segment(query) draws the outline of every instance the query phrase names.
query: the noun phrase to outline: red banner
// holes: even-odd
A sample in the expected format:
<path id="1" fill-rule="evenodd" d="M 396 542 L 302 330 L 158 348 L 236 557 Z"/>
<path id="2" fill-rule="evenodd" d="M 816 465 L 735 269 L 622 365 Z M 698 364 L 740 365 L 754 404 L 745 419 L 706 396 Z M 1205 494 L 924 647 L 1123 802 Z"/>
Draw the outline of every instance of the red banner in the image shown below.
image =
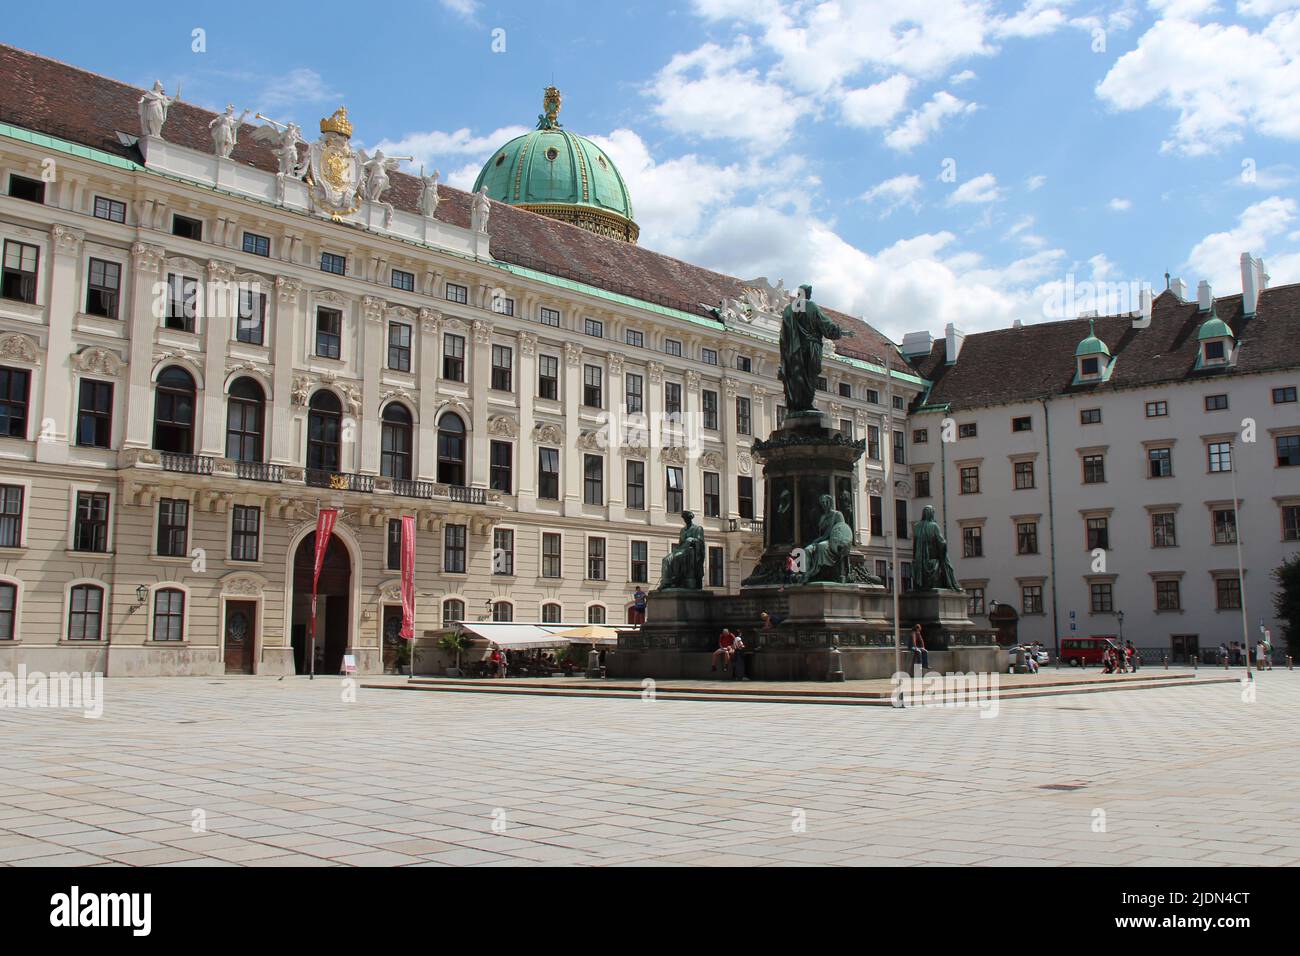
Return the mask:
<path id="1" fill-rule="evenodd" d="M 402 639 L 413 640 L 413 621 L 415 601 L 414 575 L 415 553 L 415 520 L 413 516 L 402 516 L 401 521 L 401 548 L 400 553 L 402 616 L 402 623 L 399 635 Z"/>
<path id="2" fill-rule="evenodd" d="M 317 613 L 317 591 L 319 578 L 328 546 L 337 517 L 337 511 L 333 509 L 321 509 L 318 513 L 314 552 L 314 567 L 309 627 L 311 660 L 309 669 L 314 675 L 315 651 L 315 633 Z"/>

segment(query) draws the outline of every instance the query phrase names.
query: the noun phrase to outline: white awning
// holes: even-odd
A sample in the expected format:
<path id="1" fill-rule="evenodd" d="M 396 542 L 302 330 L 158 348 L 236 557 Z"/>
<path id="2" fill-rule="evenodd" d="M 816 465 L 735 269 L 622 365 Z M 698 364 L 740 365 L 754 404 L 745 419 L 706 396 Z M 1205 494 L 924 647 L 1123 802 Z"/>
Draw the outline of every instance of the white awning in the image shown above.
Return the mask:
<path id="1" fill-rule="evenodd" d="M 461 622 L 459 626 L 462 631 L 476 638 L 505 649 L 536 649 L 562 647 L 572 643 L 594 643 L 590 640 L 573 640 L 555 635 L 560 632 L 583 626 L 575 623 L 539 624 L 531 623 Z M 616 639 L 594 641 L 602 646 L 613 646 L 617 643 Z"/>

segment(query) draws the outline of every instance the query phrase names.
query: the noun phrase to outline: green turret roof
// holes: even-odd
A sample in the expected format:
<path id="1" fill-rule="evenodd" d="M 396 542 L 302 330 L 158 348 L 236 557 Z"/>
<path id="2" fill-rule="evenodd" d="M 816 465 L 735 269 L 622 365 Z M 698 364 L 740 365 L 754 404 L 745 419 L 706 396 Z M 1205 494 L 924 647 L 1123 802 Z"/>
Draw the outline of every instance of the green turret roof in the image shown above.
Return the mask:
<path id="1" fill-rule="evenodd" d="M 1081 340 L 1075 351 L 1075 358 L 1087 356 L 1100 355 L 1110 356 L 1111 352 L 1104 342 L 1095 335 L 1095 320 L 1090 319 L 1090 332 L 1088 336 Z"/>
<path id="2" fill-rule="evenodd" d="M 1218 317 L 1216 308 L 1212 305 L 1209 317 L 1202 323 L 1198 332 L 1198 340 L 1202 341 L 1221 337 L 1234 338 L 1232 331 L 1228 324 Z"/>

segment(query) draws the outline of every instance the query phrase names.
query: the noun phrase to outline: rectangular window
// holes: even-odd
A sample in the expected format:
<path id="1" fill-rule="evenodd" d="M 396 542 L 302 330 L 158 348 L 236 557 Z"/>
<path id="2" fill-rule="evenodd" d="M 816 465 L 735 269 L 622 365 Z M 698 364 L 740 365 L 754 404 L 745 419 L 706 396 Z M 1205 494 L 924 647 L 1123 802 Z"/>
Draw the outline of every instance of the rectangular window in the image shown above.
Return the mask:
<path id="1" fill-rule="evenodd" d="M 1080 411 L 1080 421 L 1081 425 L 1098 424 L 1102 422 L 1101 409 L 1096 408 L 1084 409 Z"/>
<path id="2" fill-rule="evenodd" d="M 1035 485 L 1035 470 L 1033 461 L 1018 461 L 1013 464 L 1014 476 L 1014 487 L 1018 490 L 1034 489 Z"/>
<path id="3" fill-rule="evenodd" d="M 157 641 L 180 642 L 184 640 L 184 613 L 185 593 L 175 588 L 165 588 L 155 591 L 155 600 L 153 640 Z"/>
<path id="4" fill-rule="evenodd" d="M 554 401 L 558 401 L 559 368 L 558 357 L 549 355 L 539 355 L 538 398 Z"/>
<path id="5" fill-rule="evenodd" d="M 102 588 L 91 585 L 78 585 L 73 587 L 70 594 L 69 613 L 68 640 L 73 641 L 89 640 L 96 641 L 101 639 L 104 592 Z"/>
<path id="6" fill-rule="evenodd" d="M 962 529 L 963 547 L 963 558 L 977 558 L 983 556 L 982 539 L 982 526 L 969 526 Z"/>
<path id="7" fill-rule="evenodd" d="M 1212 473 L 1232 471 L 1232 447 L 1230 442 L 1215 442 L 1209 444 L 1207 449 L 1208 461 L 1208 470 Z"/>
<path id="8" fill-rule="evenodd" d="M 754 487 L 753 478 L 749 476 L 737 476 L 737 512 L 740 518 L 753 519 L 754 515 Z"/>
<path id="9" fill-rule="evenodd" d="M 121 284 L 121 266 L 116 263 L 90 257 L 86 305 L 85 310 L 86 314 L 114 319 L 118 318 L 118 309 Z"/>
<path id="10" fill-rule="evenodd" d="M 263 345 L 265 340 L 267 301 L 266 295 L 248 290 L 239 290 L 238 311 L 236 323 L 236 341 L 257 345 Z"/>
<path id="11" fill-rule="evenodd" d="M 781 428 L 784 425 L 786 416 L 786 410 L 785 406 L 778 404 L 776 407 L 776 416 L 775 414 L 777 428 Z"/>
<path id="12" fill-rule="evenodd" d="M 718 363 L 718 354 L 716 350 L 707 348 L 702 348 L 701 353 L 701 361 L 705 364 L 716 366 Z"/>
<path id="13" fill-rule="evenodd" d="M 840 434 L 850 441 L 854 439 L 853 421 L 850 419 L 839 419 L 839 430 Z"/>
<path id="14" fill-rule="evenodd" d="M 1300 465 L 1300 435 L 1282 435 L 1275 438 L 1277 467 L 1287 467 Z"/>
<path id="15" fill-rule="evenodd" d="M 1086 519 L 1086 529 L 1087 547 L 1089 551 L 1098 549 L 1109 550 L 1108 517 L 1092 517 Z"/>
<path id="16" fill-rule="evenodd" d="M 967 423 L 959 425 L 958 433 L 959 439 L 973 438 L 977 437 L 978 431 L 977 423 Z"/>
<path id="17" fill-rule="evenodd" d="M 895 464 L 906 464 L 906 436 L 904 431 L 898 430 L 893 431 L 893 455 L 892 462 Z"/>
<path id="18" fill-rule="evenodd" d="M 640 413 L 644 411 L 643 392 L 643 377 L 635 373 L 628 373 L 625 377 L 625 403 L 626 411 L 630 413 Z"/>
<path id="19" fill-rule="evenodd" d="M 17 586 L 11 583 L 0 583 L 0 641 L 15 640 L 15 618 Z"/>
<path id="20" fill-rule="evenodd" d="M 606 539 L 593 537 L 587 539 L 587 580 L 606 580 Z"/>
<path id="21" fill-rule="evenodd" d="M 718 588 L 725 587 L 725 552 L 722 547 L 710 546 L 708 550 L 708 586 Z"/>
<path id="22" fill-rule="evenodd" d="M 22 547 L 22 525 L 25 488 L 21 486 L 0 485 L 0 548 L 15 548 Z"/>
<path id="23" fill-rule="evenodd" d="M 346 256 L 326 252 L 322 252 L 321 257 L 321 271 L 342 276 L 346 274 Z"/>
<path id="24" fill-rule="evenodd" d="M 1172 450 L 1168 448 L 1148 448 L 1148 473 L 1150 478 L 1163 478 L 1172 477 Z"/>
<path id="25" fill-rule="evenodd" d="M 391 286 L 396 289 L 407 292 L 414 292 L 415 282 L 415 277 L 414 273 L 398 269 L 392 269 L 390 277 Z"/>
<path id="26" fill-rule="evenodd" d="M 1027 432 L 1032 430 L 1032 418 L 1029 416 L 1015 417 L 1012 420 L 1012 432 Z"/>
<path id="27" fill-rule="evenodd" d="M 603 338 L 604 327 L 601 321 L 590 318 L 586 318 L 584 322 L 584 331 L 587 335 L 599 338 Z"/>
<path id="28" fill-rule="evenodd" d="M 915 497 L 926 498 L 931 496 L 930 473 L 929 471 L 914 472 Z"/>
<path id="29" fill-rule="evenodd" d="M 513 494 L 513 483 L 513 447 L 510 442 L 493 440 L 490 444 L 490 488 L 507 495 Z"/>
<path id="30" fill-rule="evenodd" d="M 164 328 L 194 333 L 198 309 L 199 288 L 197 279 L 177 274 L 169 274 L 166 312 L 164 319 Z"/>
<path id="31" fill-rule="evenodd" d="M 1221 610 L 1241 609 L 1241 595 L 1240 578 L 1216 578 L 1216 607 Z"/>
<path id="32" fill-rule="evenodd" d="M 699 396 L 705 427 L 711 431 L 718 432 L 718 393 L 703 389 Z"/>
<path id="33" fill-rule="evenodd" d="M 178 237 L 190 239 L 196 241 L 202 241 L 203 223 L 199 220 L 174 213 L 173 217 L 172 234 Z"/>
<path id="34" fill-rule="evenodd" d="M 871 404 L 880 404 L 879 392 L 875 389 L 868 388 L 866 391 L 866 401 Z"/>
<path id="35" fill-rule="evenodd" d="M 1041 585 L 1023 585 L 1022 590 L 1022 614 L 1043 614 L 1043 597 Z"/>
<path id="36" fill-rule="evenodd" d="M 913 444 L 923 444 L 928 443 L 928 429 L 914 429 L 912 435 Z"/>
<path id="37" fill-rule="evenodd" d="M 583 402 L 584 406 L 598 409 L 603 408 L 603 371 L 601 367 L 592 365 L 584 365 L 584 379 Z"/>
<path id="38" fill-rule="evenodd" d="M 1038 554 L 1037 522 L 1019 522 L 1017 526 L 1017 553 L 1023 555 Z"/>
<path id="39" fill-rule="evenodd" d="M 665 339 L 664 348 L 665 353 L 671 355 L 679 357 L 682 355 L 682 346 L 680 341 L 671 339 Z"/>
<path id="40" fill-rule="evenodd" d="M 318 308 L 317 315 L 316 342 L 316 354 L 321 357 L 339 360 L 341 352 L 341 341 L 342 313 L 338 310 L 326 308 Z"/>
<path id="41" fill-rule="evenodd" d="M 1090 584 L 1090 609 L 1092 613 L 1112 613 L 1114 609 L 1113 602 L 1113 585 L 1109 582 L 1099 582 Z"/>
<path id="42" fill-rule="evenodd" d="M 443 365 L 442 378 L 457 382 L 464 382 L 465 354 L 465 340 L 463 336 L 450 333 L 444 333 L 443 348 Z"/>
<path id="43" fill-rule="evenodd" d="M 269 237 L 244 231 L 242 239 L 242 249 L 246 253 L 268 258 L 270 254 L 270 241 Z"/>
<path id="44" fill-rule="evenodd" d="M 635 540 L 630 543 L 630 581 L 634 583 L 648 583 L 648 542 Z"/>
<path id="45" fill-rule="evenodd" d="M 746 373 L 752 372 L 752 361 L 750 357 L 738 355 L 735 362 L 737 370 Z"/>
<path id="46" fill-rule="evenodd" d="M 685 492 L 683 468 L 670 466 L 666 470 L 666 512 L 674 514 L 681 513 L 684 509 L 684 496 Z"/>
<path id="47" fill-rule="evenodd" d="M 978 615 L 983 615 L 985 612 L 985 589 L 982 587 L 967 586 L 965 589 L 967 593 L 968 607 L 968 617 Z"/>
<path id="48" fill-rule="evenodd" d="M 665 402 L 665 412 L 667 415 L 680 416 L 682 409 L 682 389 L 680 383 L 672 382 L 665 382 L 664 386 Z"/>
<path id="49" fill-rule="evenodd" d="M 515 572 L 514 559 L 514 531 L 510 529 L 495 529 L 493 535 L 493 574 L 503 576 L 513 576 Z"/>
<path id="50" fill-rule="evenodd" d="M 110 448 L 111 444 L 111 430 L 114 388 L 113 383 L 82 379 L 79 388 L 77 435 L 77 445 L 84 447 Z"/>
<path id="51" fill-rule="evenodd" d="M 389 519 L 387 527 L 386 544 L 386 562 L 385 566 L 387 570 L 400 570 L 401 564 L 401 546 L 402 532 L 400 519 Z"/>
<path id="52" fill-rule="evenodd" d="M 513 355 L 511 347 L 500 345 L 493 345 L 491 352 L 491 388 L 495 390 L 510 392 L 512 388 Z"/>
<path id="53" fill-rule="evenodd" d="M 559 328 L 560 324 L 560 311 L 545 307 L 539 307 L 539 320 L 542 325 Z"/>
<path id="54" fill-rule="evenodd" d="M 1177 547 L 1175 515 L 1173 512 L 1159 512 L 1151 514 L 1152 532 L 1152 546 L 1156 548 Z"/>
<path id="55" fill-rule="evenodd" d="M 738 435 L 750 435 L 752 431 L 752 420 L 751 401 L 749 397 L 737 396 L 736 401 L 736 426 Z"/>
<path id="56" fill-rule="evenodd" d="M 883 537 L 884 533 L 883 516 L 883 498 L 879 496 L 873 495 L 869 497 L 869 522 L 870 532 L 873 537 Z"/>
<path id="57" fill-rule="evenodd" d="M 841 397 L 850 398 L 852 397 L 852 383 L 842 382 L 838 384 L 838 392 Z"/>
<path id="58" fill-rule="evenodd" d="M 720 513 L 720 474 L 716 472 L 709 472 L 705 471 L 703 477 L 704 515 L 708 517 L 718 517 Z"/>
<path id="59" fill-rule="evenodd" d="M 1213 535 L 1215 544 L 1235 544 L 1237 540 L 1236 513 L 1232 510 L 1224 509 L 1215 509 L 1213 513 Z"/>
<path id="60" fill-rule="evenodd" d="M 78 551 L 102 553 L 107 552 L 109 505 L 109 497 L 108 493 L 90 492 L 77 492 L 72 550 Z"/>
<path id="61" fill-rule="evenodd" d="M 1300 541 L 1300 505 L 1286 505 L 1281 508 L 1282 524 L 1282 537 L 1284 541 Z"/>
<path id="62" fill-rule="evenodd" d="M 1147 418 L 1156 417 L 1164 417 L 1168 415 L 1168 406 L 1166 401 L 1153 401 L 1145 403 L 1145 413 Z"/>
<path id="63" fill-rule="evenodd" d="M 126 206 L 124 202 L 103 197 L 95 196 L 93 214 L 97 218 L 118 223 L 125 223 Z"/>
<path id="64" fill-rule="evenodd" d="M 1294 403 L 1297 401 L 1297 390 L 1296 386 L 1287 386 L 1271 389 L 1272 400 L 1273 404 Z"/>
<path id="65" fill-rule="evenodd" d="M 645 462 L 638 460 L 627 460 L 626 465 L 626 508 L 633 510 L 645 510 Z"/>
<path id="66" fill-rule="evenodd" d="M 1176 611 L 1181 609 L 1180 582 L 1176 579 L 1160 580 L 1155 581 L 1156 597 L 1156 611 Z"/>
<path id="67" fill-rule="evenodd" d="M 446 285 L 445 296 L 448 301 L 454 302 L 460 304 L 467 304 L 468 298 L 468 290 L 466 286 L 448 282 Z"/>
<path id="68" fill-rule="evenodd" d="M 0 437 L 26 438 L 29 400 L 30 374 L 29 370 L 0 367 Z"/>
<path id="69" fill-rule="evenodd" d="M 10 240 L 4 242 L 3 275 L 0 281 L 0 297 L 32 304 L 36 302 L 39 250 L 37 246 Z"/>
<path id="70" fill-rule="evenodd" d="M 819 376 L 816 381 L 816 389 L 819 391 L 828 391 L 829 387 L 827 376 Z"/>
<path id="71" fill-rule="evenodd" d="M 1105 483 L 1104 455 L 1091 455 L 1083 457 L 1083 483 Z"/>
<path id="72" fill-rule="evenodd" d="M 599 455 L 585 454 L 584 459 L 584 503 L 590 505 L 603 505 L 603 472 L 604 458 Z"/>
<path id="73" fill-rule="evenodd" d="M 867 425 L 867 454 L 869 459 L 878 461 L 882 459 L 880 439 L 880 430 L 878 426 L 872 425 Z"/>
<path id="74" fill-rule="evenodd" d="M 455 524 L 445 525 L 444 538 L 444 573 L 465 573 L 466 565 L 467 529 L 465 525 Z"/>
<path id="75" fill-rule="evenodd" d="M 248 506 L 234 505 L 232 510 L 231 560 L 255 562 L 259 557 L 260 521 L 260 507 Z"/>
<path id="76" fill-rule="evenodd" d="M 960 494 L 977 494 L 980 490 L 979 466 L 968 466 L 960 468 Z"/>
<path id="77" fill-rule="evenodd" d="M 508 316 L 514 316 L 515 312 L 515 300 L 506 296 L 493 295 L 491 302 L 491 311 L 497 314 Z"/>
<path id="78" fill-rule="evenodd" d="M 897 537 L 902 540 L 906 540 L 909 536 L 910 523 L 908 519 L 908 513 L 907 500 L 898 498 L 895 502 L 896 509 L 895 522 L 895 526 Z"/>
<path id="79" fill-rule="evenodd" d="M 1225 393 L 1205 396 L 1205 410 L 1208 412 L 1212 411 L 1225 410 L 1228 408 L 1228 396 Z"/>
<path id="80" fill-rule="evenodd" d="M 411 366 L 412 326 L 399 322 L 390 322 L 388 329 L 388 352 L 387 361 L 389 369 L 401 372 L 410 372 Z"/>
<path id="81" fill-rule="evenodd" d="M 559 496 L 559 482 L 560 472 L 559 449 L 539 447 L 538 497 L 543 499 L 558 500 Z"/>
<path id="82" fill-rule="evenodd" d="M 628 345 L 639 348 L 644 346 L 644 336 L 642 332 L 630 329 L 625 331 L 625 340 Z"/>
<path id="83" fill-rule="evenodd" d="M 562 536 L 558 533 L 544 532 L 542 536 L 541 549 L 541 577 L 557 579 L 562 577 L 562 554 L 561 550 Z"/>
<path id="84" fill-rule="evenodd" d="M 157 538 L 157 552 L 158 556 L 185 557 L 187 552 L 189 504 L 187 500 L 165 498 L 160 499 Z"/>

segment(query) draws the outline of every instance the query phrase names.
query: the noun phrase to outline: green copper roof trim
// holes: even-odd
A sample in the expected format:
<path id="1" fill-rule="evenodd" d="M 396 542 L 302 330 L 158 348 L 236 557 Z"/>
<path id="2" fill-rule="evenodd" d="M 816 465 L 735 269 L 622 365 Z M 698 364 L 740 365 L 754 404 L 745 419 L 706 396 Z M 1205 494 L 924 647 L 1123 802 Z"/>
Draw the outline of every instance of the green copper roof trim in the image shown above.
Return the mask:
<path id="1" fill-rule="evenodd" d="M 1074 353 L 1076 357 L 1088 356 L 1102 354 L 1109 356 L 1111 351 L 1102 340 L 1095 335 L 1095 319 L 1090 319 L 1090 332 L 1088 336 L 1081 340 Z"/>
<path id="2" fill-rule="evenodd" d="M 141 164 L 110 153 L 0 122 L 0 134 L 7 137 L 45 149 L 72 155 L 124 169 L 134 171 L 145 169 Z"/>
<path id="3" fill-rule="evenodd" d="M 1230 338 L 1234 337 L 1230 327 L 1223 320 L 1212 314 L 1200 327 L 1198 334 L 1198 340 L 1205 340 L 1225 337 Z"/>
<path id="4" fill-rule="evenodd" d="M 1107 362 L 1102 370 L 1099 378 L 1091 378 L 1083 379 L 1081 371 L 1077 371 L 1071 383 L 1071 386 L 1104 384 L 1109 381 L 1118 362 L 1118 358 L 1114 357 L 1108 362 Z"/>

